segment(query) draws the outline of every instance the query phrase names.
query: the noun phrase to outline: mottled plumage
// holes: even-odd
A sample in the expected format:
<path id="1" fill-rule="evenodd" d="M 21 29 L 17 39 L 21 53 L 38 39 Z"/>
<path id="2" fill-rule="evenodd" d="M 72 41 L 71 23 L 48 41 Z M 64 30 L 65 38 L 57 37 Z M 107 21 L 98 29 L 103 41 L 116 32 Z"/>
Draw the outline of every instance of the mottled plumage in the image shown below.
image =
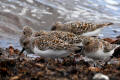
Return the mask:
<path id="1" fill-rule="evenodd" d="M 77 50 L 79 51 L 81 48 L 82 45 L 84 48 L 81 54 L 82 54 L 91 58 L 98 59 L 104 59 L 108 58 L 113 55 L 114 51 L 118 46 L 114 44 L 111 44 L 103 40 L 97 38 L 86 36 L 76 35 L 72 33 L 68 32 L 56 31 L 47 31 L 49 32 L 41 30 L 40 32 L 36 32 L 32 33 L 30 28 L 25 27 L 23 30 L 22 37 L 21 35 L 20 42 L 21 46 L 29 53 L 35 53 L 41 56 L 48 57 L 63 57 L 68 55 L 72 52 L 76 51 Z"/>
<path id="2" fill-rule="evenodd" d="M 73 44 L 69 44 L 69 43 L 62 40 L 54 36 L 53 37 L 48 35 L 42 35 L 44 34 L 40 35 L 39 33 L 39 36 L 34 36 L 37 34 L 32 34 L 28 36 L 25 36 L 29 34 L 29 33 L 33 33 L 31 32 L 32 30 L 27 27 L 26 26 L 23 30 L 22 36 L 20 38 L 20 43 L 23 48 L 29 53 L 34 53 L 44 57 L 53 57 L 51 58 L 60 57 L 64 57 L 68 55 L 72 52 L 77 51 L 75 50 L 79 50 L 82 48 Z M 24 32 L 28 30 L 28 33 L 27 31 L 25 35 Z"/>
<path id="3" fill-rule="evenodd" d="M 81 41 L 81 38 L 84 36 L 79 36 L 69 32 L 57 31 L 47 31 L 41 30 L 38 32 L 34 32 L 32 36 L 36 37 L 46 35 L 46 36 L 55 37 L 67 42 L 71 44 L 78 43 L 82 42 Z"/>
<path id="4" fill-rule="evenodd" d="M 87 23 L 78 21 L 76 22 L 70 22 L 62 24 L 63 23 L 57 22 L 52 26 L 51 30 L 61 31 L 70 32 L 71 32 L 78 35 L 89 36 L 96 36 L 98 33 L 99 35 L 99 33 L 101 30 L 102 29 L 106 26 L 112 25 L 114 23 L 109 23 L 99 24 Z"/>
<path id="5" fill-rule="evenodd" d="M 84 48 L 82 52 L 84 53 L 81 53 L 91 58 L 98 59 L 104 59 L 102 60 L 109 58 L 113 55 L 114 51 L 118 46 L 119 45 L 111 44 L 110 43 L 103 40 L 91 37 L 87 37 L 83 39 L 82 42 L 81 46 L 84 46 Z"/>
<path id="6" fill-rule="evenodd" d="M 39 32 L 36 32 L 35 31 L 34 36 L 37 37 L 41 35 L 45 35 L 51 37 L 56 37 L 69 43 L 69 44 L 73 44 L 77 46 L 82 46 L 84 47 L 83 51 L 84 52 L 80 54 L 82 54 L 92 58 L 99 59 L 104 59 L 109 57 L 112 56 L 113 52 L 114 54 L 114 50 L 117 46 L 118 45 L 111 44 L 101 39 L 96 38 L 87 36 L 76 35 L 72 33 L 68 32 L 56 31 L 43 31 L 43 30 Z"/>

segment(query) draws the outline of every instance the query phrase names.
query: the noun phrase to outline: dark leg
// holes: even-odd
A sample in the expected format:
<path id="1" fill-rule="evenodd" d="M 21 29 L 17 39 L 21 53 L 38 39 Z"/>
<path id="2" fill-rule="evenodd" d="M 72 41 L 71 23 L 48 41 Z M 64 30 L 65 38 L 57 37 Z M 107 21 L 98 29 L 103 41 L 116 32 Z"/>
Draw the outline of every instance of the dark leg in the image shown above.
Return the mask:
<path id="1" fill-rule="evenodd" d="M 25 48 L 21 48 L 23 49 L 21 50 L 19 55 L 20 55 L 24 52 Z"/>

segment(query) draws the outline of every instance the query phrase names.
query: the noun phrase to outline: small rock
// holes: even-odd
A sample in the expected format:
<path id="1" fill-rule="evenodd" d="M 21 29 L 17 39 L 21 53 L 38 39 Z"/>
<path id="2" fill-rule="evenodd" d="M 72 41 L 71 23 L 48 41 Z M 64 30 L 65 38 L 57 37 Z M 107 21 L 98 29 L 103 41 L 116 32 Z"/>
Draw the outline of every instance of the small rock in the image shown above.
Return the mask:
<path id="1" fill-rule="evenodd" d="M 77 75 L 73 75 L 72 78 L 74 80 L 79 80 L 78 76 Z"/>
<path id="2" fill-rule="evenodd" d="M 100 68 L 94 67 L 89 67 L 88 69 L 91 71 L 96 72 L 100 71 Z"/>
<path id="3" fill-rule="evenodd" d="M 112 44 L 120 44 L 120 38 L 118 38 L 118 39 L 112 42 Z"/>
<path id="4" fill-rule="evenodd" d="M 104 38 L 103 40 L 108 42 L 111 43 L 115 42 L 117 39 L 113 38 Z"/>
<path id="5" fill-rule="evenodd" d="M 43 68 L 44 66 L 44 64 L 36 63 L 34 64 L 38 67 L 39 67 Z"/>
<path id="6" fill-rule="evenodd" d="M 101 73 L 98 73 L 93 76 L 93 80 L 110 80 L 109 77 Z"/>
<path id="7" fill-rule="evenodd" d="M 18 80 L 22 75 L 23 74 L 19 74 L 19 75 L 11 77 L 10 80 Z"/>
<path id="8" fill-rule="evenodd" d="M 13 46 L 9 46 L 9 51 L 10 55 L 14 54 L 14 50 Z"/>

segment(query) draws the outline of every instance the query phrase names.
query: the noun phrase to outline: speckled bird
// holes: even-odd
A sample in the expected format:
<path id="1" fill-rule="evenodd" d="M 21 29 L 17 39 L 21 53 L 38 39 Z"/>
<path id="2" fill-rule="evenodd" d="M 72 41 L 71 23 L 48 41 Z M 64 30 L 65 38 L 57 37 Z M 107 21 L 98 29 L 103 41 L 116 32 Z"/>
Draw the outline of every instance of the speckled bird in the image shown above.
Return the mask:
<path id="1" fill-rule="evenodd" d="M 116 49 L 117 45 L 111 44 L 101 39 L 96 38 L 87 36 L 76 35 L 72 33 L 68 32 L 56 31 L 45 31 L 41 30 L 40 32 L 35 32 L 34 35 L 35 37 L 43 35 L 46 35 L 52 37 L 54 36 L 67 42 L 71 44 L 73 44 L 79 46 L 83 46 L 84 48 L 84 53 L 82 53 L 82 54 L 92 58 L 100 59 L 112 56 L 113 52 L 114 54 L 114 49 Z"/>
<path id="2" fill-rule="evenodd" d="M 22 35 L 20 38 L 20 43 L 23 48 L 24 49 L 29 53 L 34 53 L 41 56 L 46 57 L 56 58 L 57 57 L 64 57 L 75 51 L 79 51 L 81 49 L 80 47 L 73 44 L 70 44 L 54 36 L 52 37 L 53 36 L 43 35 L 36 37 L 34 37 L 33 34 L 32 29 L 28 27 L 24 27 Z"/>
<path id="3" fill-rule="evenodd" d="M 88 36 L 75 35 L 75 34 L 69 32 L 55 31 L 45 31 L 41 30 L 40 32 L 35 32 L 34 35 L 36 37 L 43 35 L 47 35 L 48 36 L 53 37 L 53 36 L 65 41 L 69 43 L 69 44 L 73 44 L 79 46 L 83 46 L 84 48 L 81 54 L 82 54 L 88 57 L 96 59 L 103 59 L 110 58 L 110 56 L 112 56 L 114 52 L 114 51 L 118 46 L 114 44 L 110 44 L 110 43 L 105 41 L 101 39 L 96 38 Z"/>
<path id="4" fill-rule="evenodd" d="M 44 54 L 48 57 L 47 55 L 49 54 L 50 57 L 50 55 L 52 56 L 58 53 L 61 53 L 61 57 L 62 56 L 64 51 L 66 51 L 67 54 L 67 51 L 72 51 L 70 50 L 71 48 L 73 52 L 74 51 L 79 48 L 79 50 L 77 51 L 81 51 L 81 46 L 85 48 L 83 49 L 82 53 L 80 52 L 82 54 L 88 57 L 95 59 L 105 59 L 111 57 L 113 55 L 114 51 L 118 46 L 119 45 L 111 44 L 103 40 L 97 38 L 86 36 L 76 35 L 72 33 L 59 31 L 51 31 L 49 32 L 41 30 L 42 31 L 33 33 L 31 32 L 32 30 L 28 28 L 24 28 L 23 31 L 22 37 L 20 39 L 21 47 L 22 45 L 24 49 L 25 48 L 26 51 L 30 53 L 30 52 L 39 54 L 40 55 L 44 55 L 40 53 L 46 53 Z M 51 54 L 48 53 L 50 52 Z"/>
<path id="5" fill-rule="evenodd" d="M 71 32 L 78 35 L 87 36 L 95 36 L 99 34 L 101 30 L 105 27 L 113 24 L 114 23 L 110 23 L 98 24 L 89 23 L 77 21 L 75 22 L 69 22 L 62 24 L 61 22 L 57 22 L 52 26 L 51 30 L 52 30 L 56 31 L 54 30 L 59 31 Z"/>
<path id="6" fill-rule="evenodd" d="M 82 52 L 82 54 L 88 57 L 95 59 L 103 60 L 107 60 L 111 57 L 113 56 L 114 52 L 114 50 L 119 46 L 115 44 L 110 44 L 109 42 L 99 39 L 91 37 L 87 37 L 83 39 L 81 44 L 78 46 L 82 45 L 80 46 L 84 46 L 84 48 Z"/>

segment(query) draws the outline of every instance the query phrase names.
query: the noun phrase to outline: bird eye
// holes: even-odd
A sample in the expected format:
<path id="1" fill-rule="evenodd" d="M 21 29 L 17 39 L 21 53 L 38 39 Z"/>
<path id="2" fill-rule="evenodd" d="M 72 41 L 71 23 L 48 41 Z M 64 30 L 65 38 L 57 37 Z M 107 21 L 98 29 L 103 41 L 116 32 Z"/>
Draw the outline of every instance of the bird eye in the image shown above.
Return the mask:
<path id="1" fill-rule="evenodd" d="M 26 43 L 25 41 L 24 46 L 28 44 Z"/>
<path id="2" fill-rule="evenodd" d="M 91 44 L 90 43 L 89 40 L 86 44 L 87 45 Z"/>
<path id="3" fill-rule="evenodd" d="M 87 41 L 83 43 L 86 45 L 89 45 L 90 43 L 91 42 Z"/>

